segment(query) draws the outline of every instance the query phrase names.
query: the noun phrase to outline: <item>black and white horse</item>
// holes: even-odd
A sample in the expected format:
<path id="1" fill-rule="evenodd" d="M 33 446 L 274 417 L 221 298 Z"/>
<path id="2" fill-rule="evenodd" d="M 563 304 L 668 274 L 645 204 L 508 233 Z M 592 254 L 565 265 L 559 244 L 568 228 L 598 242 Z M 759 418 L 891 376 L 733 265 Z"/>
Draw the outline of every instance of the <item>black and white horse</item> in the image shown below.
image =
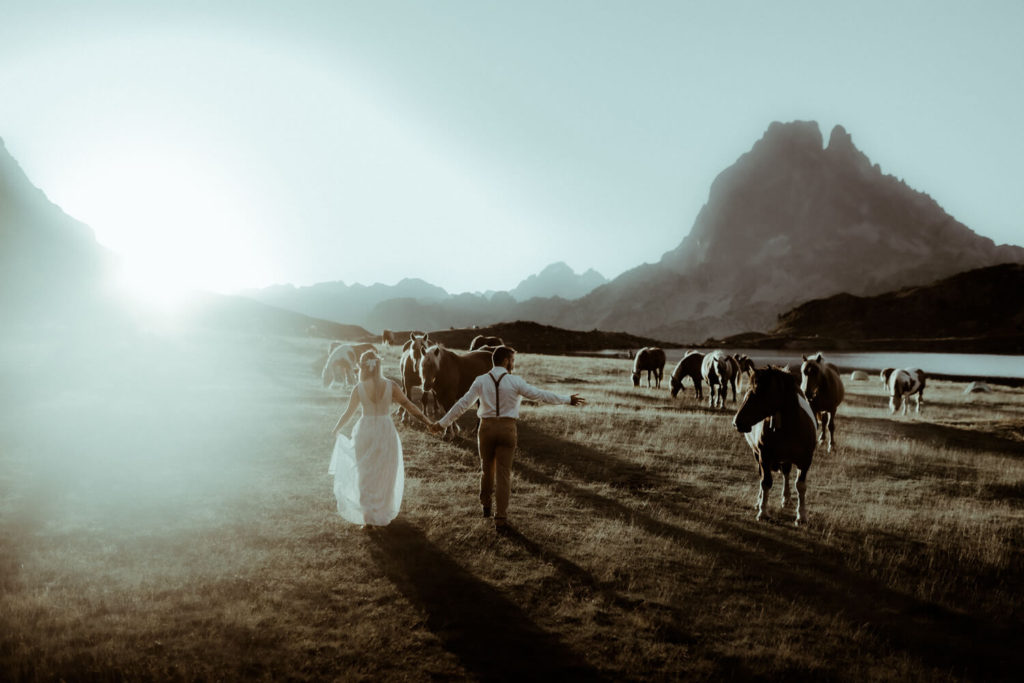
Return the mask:
<path id="1" fill-rule="evenodd" d="M 880 376 L 888 391 L 890 398 L 889 402 L 890 413 L 894 414 L 902 405 L 902 414 L 906 415 L 910 396 L 916 396 L 916 413 L 920 413 L 923 400 L 923 393 L 926 382 L 926 374 L 919 368 L 900 369 L 886 368 L 881 371 Z"/>
<path id="2" fill-rule="evenodd" d="M 753 452 L 759 468 L 760 484 L 756 507 L 758 520 L 767 517 L 767 496 L 773 482 L 772 471 L 780 471 L 783 475 L 782 506 L 787 507 L 790 501 L 789 476 L 793 465 L 799 470 L 796 485 L 797 493 L 796 526 L 806 522 L 806 478 L 817 442 L 817 426 L 810 404 L 798 386 L 796 377 L 784 369 L 770 367 L 755 370 L 750 377 L 750 387 L 732 423 L 744 435 Z"/>

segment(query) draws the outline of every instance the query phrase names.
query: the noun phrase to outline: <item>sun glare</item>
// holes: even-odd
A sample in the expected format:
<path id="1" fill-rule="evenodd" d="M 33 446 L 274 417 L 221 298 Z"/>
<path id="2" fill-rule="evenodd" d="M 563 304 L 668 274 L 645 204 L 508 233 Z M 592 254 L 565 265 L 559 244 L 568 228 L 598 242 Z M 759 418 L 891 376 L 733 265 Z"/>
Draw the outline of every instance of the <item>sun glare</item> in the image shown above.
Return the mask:
<path id="1" fill-rule="evenodd" d="M 162 317 L 172 317 L 180 313 L 190 297 L 190 290 L 179 282 L 166 263 L 148 263 L 126 262 L 119 269 L 114 281 L 116 295 L 148 313 L 156 314 Z"/>
<path id="2" fill-rule="evenodd" d="M 181 305 L 191 290 L 225 292 L 254 285 L 265 265 L 258 256 L 260 248 L 258 224 L 251 220 L 251 199 L 217 167 L 217 162 L 199 153 L 190 157 L 181 151 L 124 140 L 116 146 L 121 152 L 104 156 L 88 169 L 81 169 L 71 197 L 61 197 L 64 208 L 93 228 L 98 241 L 117 254 L 123 266 L 116 280 L 119 291 L 137 302 L 168 313 Z"/>

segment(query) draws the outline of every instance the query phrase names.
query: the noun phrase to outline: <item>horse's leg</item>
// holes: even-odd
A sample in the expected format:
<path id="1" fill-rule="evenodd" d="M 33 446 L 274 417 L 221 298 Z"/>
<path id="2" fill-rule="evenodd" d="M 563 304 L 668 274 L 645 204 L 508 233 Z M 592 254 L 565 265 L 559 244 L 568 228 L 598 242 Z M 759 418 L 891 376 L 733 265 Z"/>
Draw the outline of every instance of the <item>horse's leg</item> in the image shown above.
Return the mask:
<path id="1" fill-rule="evenodd" d="M 762 464 L 761 469 L 762 476 L 760 484 L 760 490 L 758 498 L 758 512 L 756 518 L 759 521 L 768 517 L 767 504 L 768 493 L 772 485 L 772 476 L 769 468 Z"/>
<path id="2" fill-rule="evenodd" d="M 797 494 L 797 505 L 795 525 L 798 526 L 807 522 L 806 509 L 806 482 L 807 468 L 800 469 L 796 484 Z"/>
<path id="3" fill-rule="evenodd" d="M 791 502 L 790 475 L 792 465 L 789 462 L 782 465 L 781 470 L 783 477 L 783 484 L 781 496 L 781 502 L 783 509 L 789 506 Z"/>
<path id="4" fill-rule="evenodd" d="M 916 397 L 916 411 L 919 415 L 921 411 L 921 406 L 923 399 L 923 389 L 919 391 Z"/>
<path id="5" fill-rule="evenodd" d="M 835 438 L 834 434 L 835 430 L 835 411 L 825 413 L 828 417 L 829 440 L 828 443 L 827 452 L 832 452 L 835 442 Z"/>
<path id="6" fill-rule="evenodd" d="M 732 387 L 733 401 L 735 405 L 737 402 L 737 383 L 735 378 L 730 380 L 730 381 Z"/>

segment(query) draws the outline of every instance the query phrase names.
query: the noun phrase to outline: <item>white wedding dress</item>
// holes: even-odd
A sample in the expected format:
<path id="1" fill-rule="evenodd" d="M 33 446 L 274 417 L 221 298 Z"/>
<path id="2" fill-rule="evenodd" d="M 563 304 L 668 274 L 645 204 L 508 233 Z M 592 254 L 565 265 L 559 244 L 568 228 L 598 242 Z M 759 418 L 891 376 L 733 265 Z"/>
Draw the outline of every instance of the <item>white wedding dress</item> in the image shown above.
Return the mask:
<path id="1" fill-rule="evenodd" d="M 401 443 L 391 416 L 392 382 L 384 380 L 383 394 L 377 397 L 369 396 L 370 387 L 361 381 L 355 389 L 359 394 L 363 413 L 353 429 L 351 439 L 340 433 L 336 440 L 328 473 L 334 475 L 334 490 L 339 514 L 346 520 L 355 524 L 381 526 L 389 524 L 398 514 L 403 495 L 404 483 L 404 467 Z"/>

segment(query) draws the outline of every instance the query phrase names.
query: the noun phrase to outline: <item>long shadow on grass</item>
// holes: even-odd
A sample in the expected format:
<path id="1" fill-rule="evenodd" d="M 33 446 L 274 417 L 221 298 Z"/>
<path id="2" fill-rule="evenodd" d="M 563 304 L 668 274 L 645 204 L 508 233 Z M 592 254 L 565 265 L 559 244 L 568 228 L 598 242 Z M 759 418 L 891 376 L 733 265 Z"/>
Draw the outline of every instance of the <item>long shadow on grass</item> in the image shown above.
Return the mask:
<path id="1" fill-rule="evenodd" d="M 851 417 L 846 419 L 862 426 L 866 434 L 881 436 L 882 438 L 903 437 L 924 443 L 936 448 L 956 448 L 968 450 L 983 450 L 1024 456 L 1024 443 L 994 434 L 947 425 L 917 421 L 902 417 L 873 418 L 869 417 Z"/>
<path id="2" fill-rule="evenodd" d="M 544 470 L 570 472 L 575 480 L 593 481 L 593 463 L 603 461 L 605 470 L 613 475 L 619 469 L 630 470 L 634 465 L 589 447 L 556 438 L 520 424 L 519 441 L 521 456 L 514 467 L 517 476 L 570 497 L 609 519 L 628 519 L 651 534 L 666 537 L 710 555 L 719 557 L 721 566 L 735 567 L 746 576 L 763 580 L 763 590 L 780 593 L 793 602 L 816 606 L 824 615 L 844 614 L 849 622 L 864 624 L 898 650 L 906 652 L 930 666 L 989 678 L 1003 678 L 1024 666 L 1024 654 L 1017 645 L 1019 635 L 1012 625 L 1004 628 L 980 618 L 951 611 L 939 605 L 917 599 L 879 584 L 876 580 L 846 569 L 842 556 L 829 547 L 783 527 L 754 523 L 752 511 L 750 524 L 736 524 L 720 518 L 711 518 L 694 506 L 675 504 L 677 513 L 686 516 L 699 516 L 722 535 L 710 536 L 680 528 L 548 473 Z"/>
<path id="3" fill-rule="evenodd" d="M 399 519 L 373 535 L 372 555 L 385 574 L 410 602 L 426 613 L 428 626 L 474 677 L 483 680 L 602 680 L 601 676 L 580 657 L 562 643 L 556 635 L 545 632 L 534 624 L 526 613 L 492 587 L 471 574 L 432 544 L 418 527 Z"/>

